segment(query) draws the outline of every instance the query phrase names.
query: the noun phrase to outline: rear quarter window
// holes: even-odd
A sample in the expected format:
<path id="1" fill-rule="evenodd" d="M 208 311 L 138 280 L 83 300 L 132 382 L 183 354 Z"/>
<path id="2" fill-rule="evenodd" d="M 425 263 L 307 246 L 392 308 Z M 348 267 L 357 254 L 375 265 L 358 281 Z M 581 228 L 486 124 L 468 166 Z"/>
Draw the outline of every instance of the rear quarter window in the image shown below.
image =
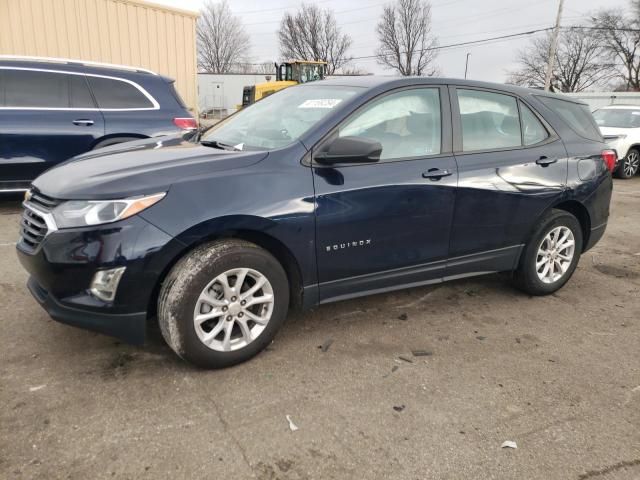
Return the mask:
<path id="1" fill-rule="evenodd" d="M 538 96 L 537 98 L 546 106 L 557 114 L 581 137 L 596 141 L 604 141 L 595 121 L 587 105 L 550 97 Z"/>
<path id="2" fill-rule="evenodd" d="M 99 108 L 104 109 L 152 109 L 154 106 L 150 99 L 139 89 L 130 83 L 120 80 L 115 79 L 91 76 L 86 76 Z"/>

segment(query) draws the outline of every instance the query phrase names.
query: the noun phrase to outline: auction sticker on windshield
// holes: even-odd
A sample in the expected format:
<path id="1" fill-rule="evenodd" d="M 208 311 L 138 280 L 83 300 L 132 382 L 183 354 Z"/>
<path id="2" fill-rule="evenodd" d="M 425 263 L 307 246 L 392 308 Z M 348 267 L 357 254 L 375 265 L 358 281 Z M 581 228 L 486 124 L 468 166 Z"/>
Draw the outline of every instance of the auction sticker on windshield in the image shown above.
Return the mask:
<path id="1" fill-rule="evenodd" d="M 333 108 L 340 103 L 343 99 L 309 99 L 300 104 L 297 108 L 322 108 L 329 109 Z"/>

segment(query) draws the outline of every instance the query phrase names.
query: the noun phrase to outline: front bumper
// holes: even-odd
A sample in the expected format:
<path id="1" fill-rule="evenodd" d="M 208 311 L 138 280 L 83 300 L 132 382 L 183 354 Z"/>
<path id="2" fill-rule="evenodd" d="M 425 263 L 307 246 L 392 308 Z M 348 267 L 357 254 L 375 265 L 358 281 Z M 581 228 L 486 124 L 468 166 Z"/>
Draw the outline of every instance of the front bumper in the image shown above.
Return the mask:
<path id="1" fill-rule="evenodd" d="M 160 280 L 172 262 L 184 248 L 182 244 L 140 217 L 136 216 L 108 225 L 60 230 L 48 234 L 36 249 L 30 248 L 21 238 L 16 247 L 19 260 L 30 275 L 28 286 L 31 293 L 54 320 L 111 335 L 131 343 L 138 344 L 144 342 L 147 317 L 153 313 L 155 296 Z M 91 294 L 90 285 L 96 271 L 116 267 L 126 267 L 113 301 L 106 302 Z"/>
<path id="2" fill-rule="evenodd" d="M 110 335 L 132 344 L 144 344 L 146 333 L 146 324 L 147 312 L 120 314 L 109 314 L 83 310 L 64 305 L 38 284 L 34 278 L 30 277 L 27 284 L 29 291 L 38 302 L 53 319 L 62 323 Z"/>

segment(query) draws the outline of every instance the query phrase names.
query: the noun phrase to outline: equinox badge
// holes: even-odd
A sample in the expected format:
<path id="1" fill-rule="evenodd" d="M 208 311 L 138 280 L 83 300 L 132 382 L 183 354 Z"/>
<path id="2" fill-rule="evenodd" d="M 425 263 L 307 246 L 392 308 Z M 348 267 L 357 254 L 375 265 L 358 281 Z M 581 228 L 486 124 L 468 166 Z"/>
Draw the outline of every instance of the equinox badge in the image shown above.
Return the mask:
<path id="1" fill-rule="evenodd" d="M 325 247 L 327 252 L 335 251 L 340 250 L 361 247 L 371 245 L 371 239 L 367 239 L 365 240 L 361 240 L 342 243 L 332 245 L 328 245 Z"/>

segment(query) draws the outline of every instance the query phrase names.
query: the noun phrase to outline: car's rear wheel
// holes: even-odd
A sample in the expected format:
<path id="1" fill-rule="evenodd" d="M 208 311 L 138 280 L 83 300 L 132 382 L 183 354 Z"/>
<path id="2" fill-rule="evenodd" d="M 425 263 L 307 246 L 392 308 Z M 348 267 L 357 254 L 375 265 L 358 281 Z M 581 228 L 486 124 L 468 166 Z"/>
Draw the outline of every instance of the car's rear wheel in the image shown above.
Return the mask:
<path id="1" fill-rule="evenodd" d="M 518 268 L 515 273 L 515 283 L 522 290 L 532 295 L 545 295 L 553 293 L 562 287 L 572 275 L 578 263 L 582 249 L 583 239 L 582 228 L 575 216 L 565 211 L 559 210 L 553 210 L 539 222 L 531 239 L 524 248 Z"/>
<path id="2" fill-rule="evenodd" d="M 639 169 L 640 165 L 640 153 L 636 148 L 630 149 L 625 157 L 621 162 L 616 172 L 617 176 L 622 179 L 629 179 L 636 175 Z"/>
<path id="3" fill-rule="evenodd" d="M 171 271 L 164 282 L 159 296 L 158 315 L 162 334 L 169 346 L 182 358 L 203 368 L 218 368 L 227 367 L 247 360 L 256 355 L 270 343 L 286 318 L 289 302 L 289 288 L 286 273 L 278 262 L 270 253 L 251 243 L 238 240 L 224 240 L 210 243 L 197 248 L 180 260 Z"/>

